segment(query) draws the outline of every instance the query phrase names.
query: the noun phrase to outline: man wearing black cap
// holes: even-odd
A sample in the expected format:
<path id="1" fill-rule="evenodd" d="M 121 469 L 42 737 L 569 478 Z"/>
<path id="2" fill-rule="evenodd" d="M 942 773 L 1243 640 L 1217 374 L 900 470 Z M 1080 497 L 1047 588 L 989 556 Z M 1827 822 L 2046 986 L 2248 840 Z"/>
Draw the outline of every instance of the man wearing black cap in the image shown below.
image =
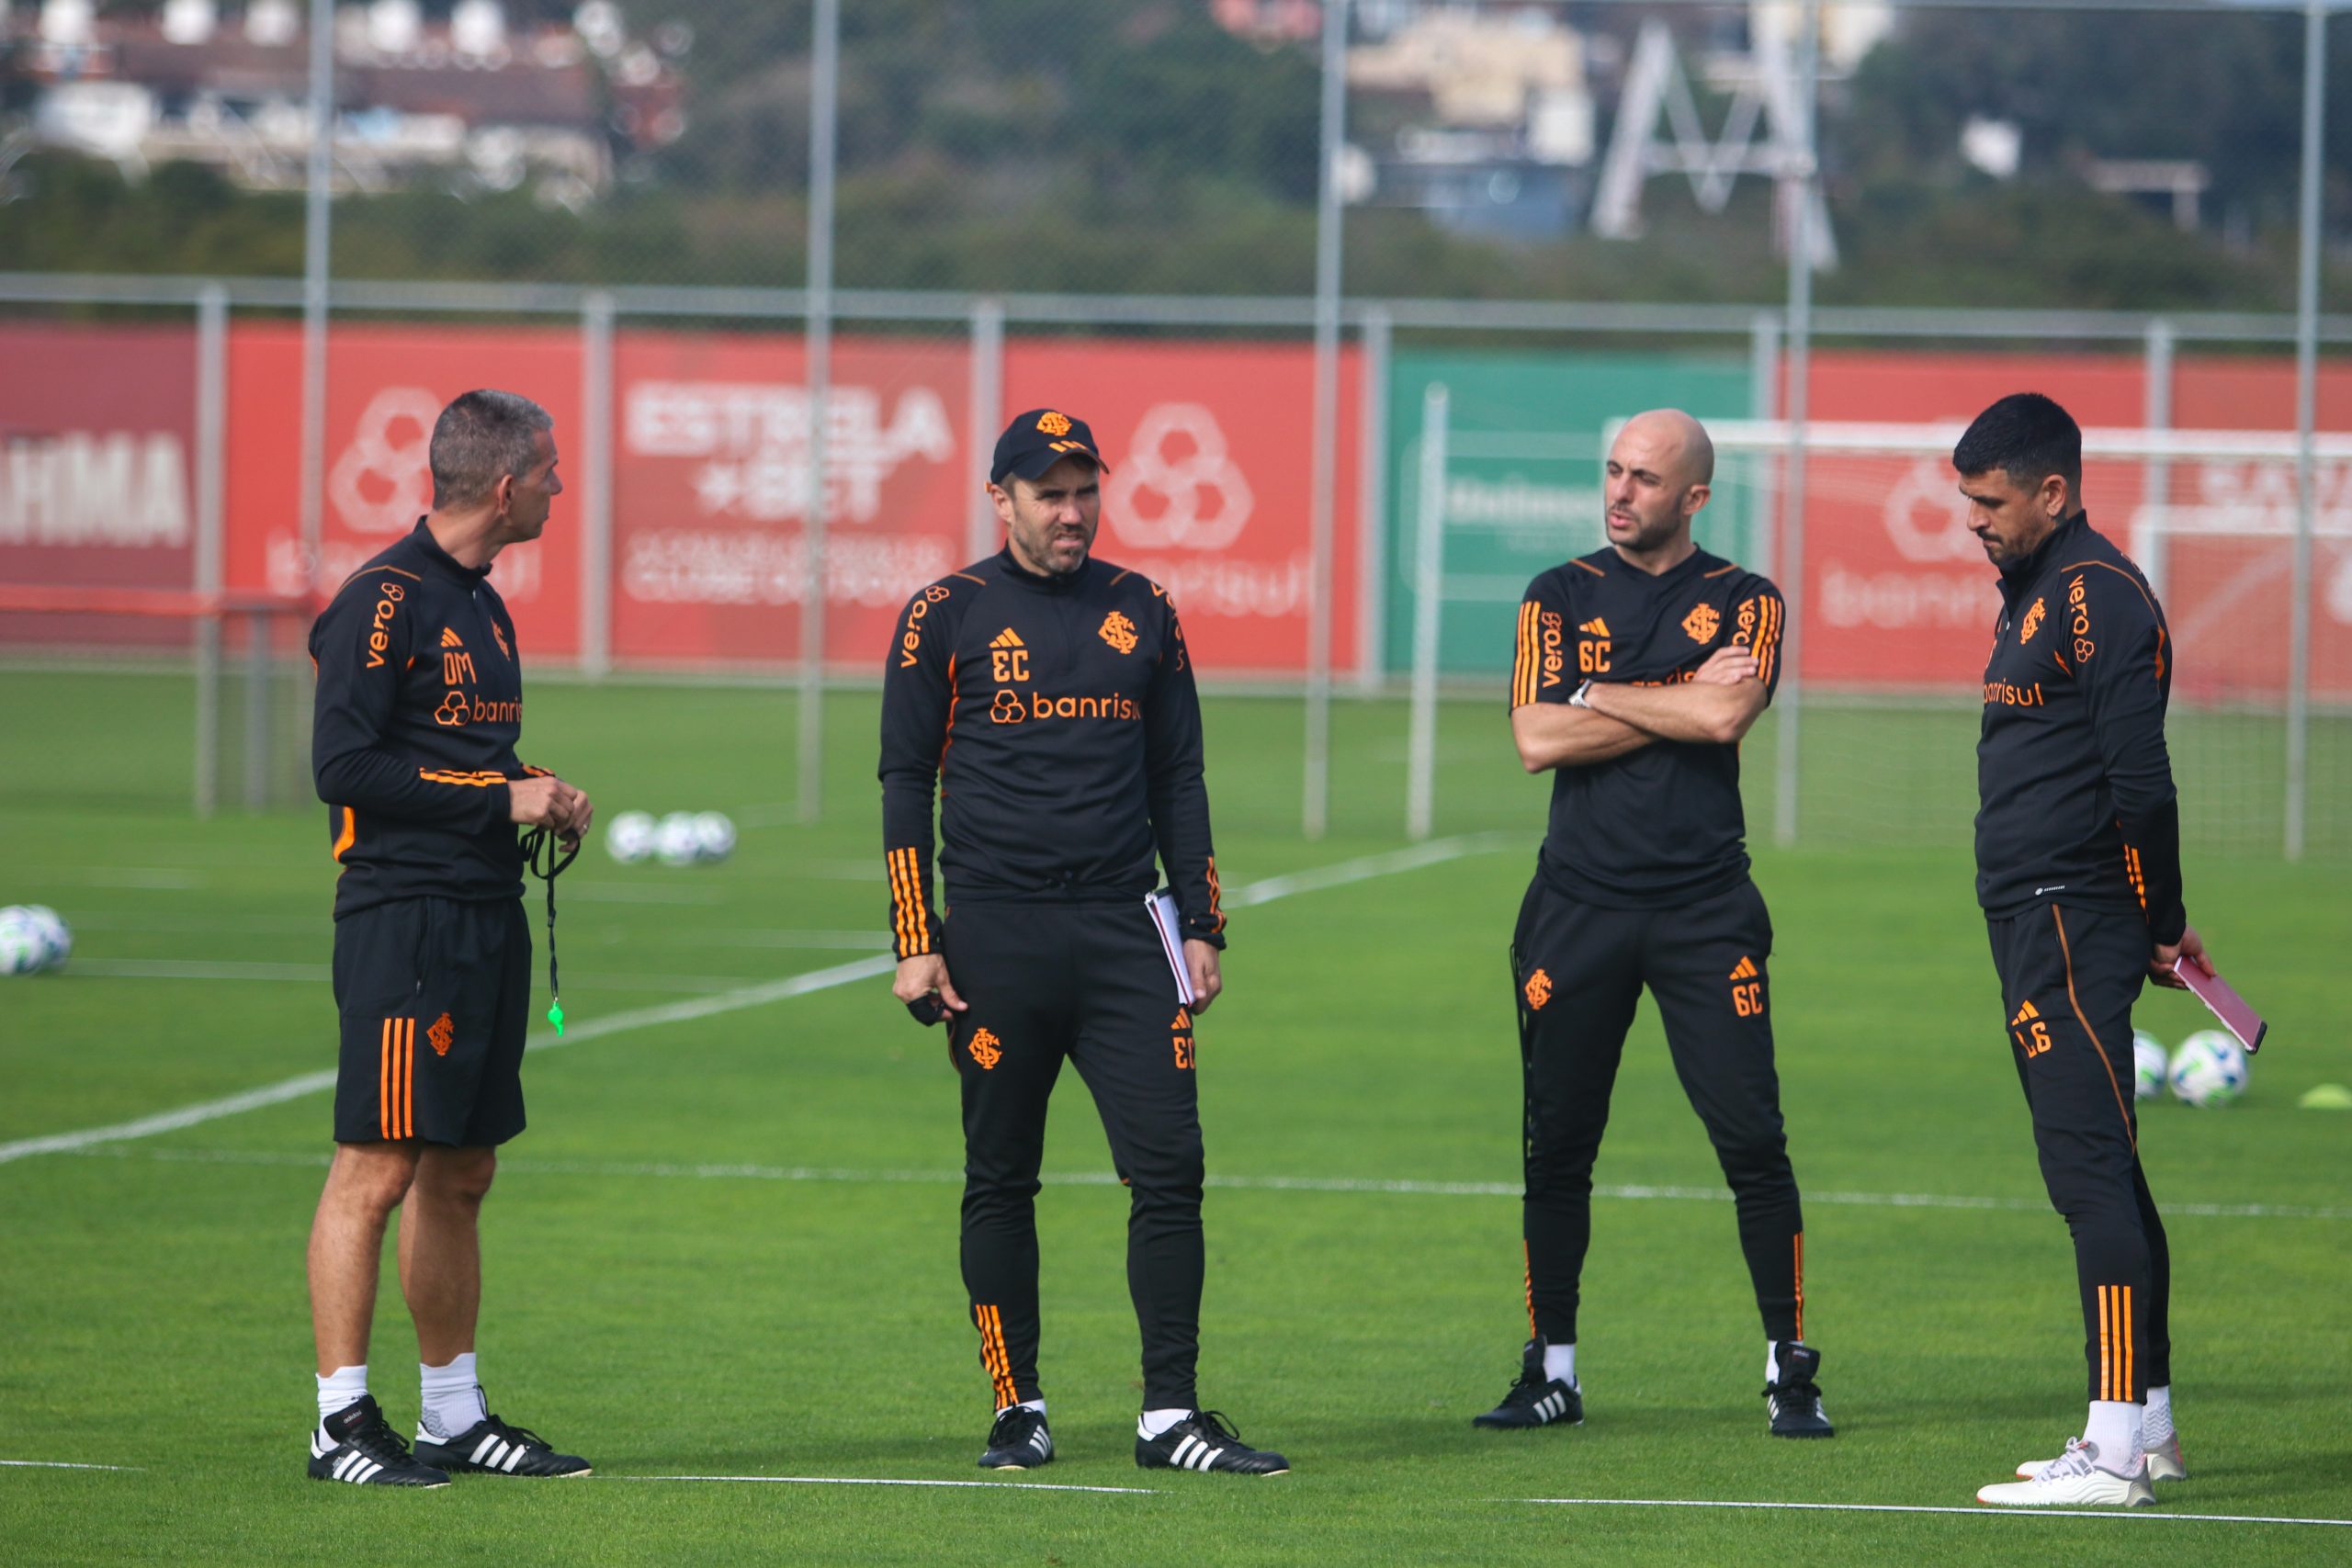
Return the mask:
<path id="1" fill-rule="evenodd" d="M 1127 1279 L 1142 1334 L 1144 1394 L 1136 1453 L 1138 1466 L 1273 1475 L 1289 1469 L 1281 1454 L 1250 1449 L 1216 1414 L 1201 1410 L 1193 1383 L 1204 1253 L 1200 1217 L 1204 1166 L 1195 1084 L 1193 1021 L 1217 996 L 1225 923 L 1211 838 L 1196 685 L 1176 614 L 1160 585 L 1089 556 L 1100 521 L 1102 456 L 1086 423 L 1051 409 L 1021 413 L 998 440 L 987 489 L 1008 534 L 1006 548 L 918 592 L 906 607 L 886 660 L 880 766 L 898 996 L 922 1021 L 944 1021 L 961 1086 L 967 1175 L 962 1208 L 962 1269 L 997 1412 L 979 1466 L 1032 1469 L 1054 1456 L 1038 1376 L 1038 1255 L 1034 1213 L 1048 1098 L 1066 1056 L 1092 1092 L 1130 1201 Z M 959 913 L 943 920 L 932 899 L 934 789 L 940 799 L 941 863 Z M 1158 860 L 1168 871 L 1178 931 L 1164 940 L 1148 905 Z"/>

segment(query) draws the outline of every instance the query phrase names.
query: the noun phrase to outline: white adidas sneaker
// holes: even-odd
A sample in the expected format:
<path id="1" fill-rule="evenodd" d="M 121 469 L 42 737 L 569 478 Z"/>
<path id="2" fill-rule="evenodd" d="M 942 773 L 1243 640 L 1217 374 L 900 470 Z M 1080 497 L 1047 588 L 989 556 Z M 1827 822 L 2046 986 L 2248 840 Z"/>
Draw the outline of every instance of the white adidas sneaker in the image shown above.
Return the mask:
<path id="1" fill-rule="evenodd" d="M 2161 1445 L 2144 1450 L 2147 1475 L 2150 1482 L 2184 1480 L 2188 1476 L 2177 1432 L 2166 1438 Z M 2028 1480 L 2035 1479 L 2050 1467 L 2062 1461 L 2058 1459 L 2019 1464 L 2015 1472 L 2019 1479 Z"/>
<path id="2" fill-rule="evenodd" d="M 2030 1507 L 2151 1506 L 2155 1499 L 2144 1459 L 2127 1475 L 2120 1475 L 2097 1466 L 2097 1446 L 2079 1438 L 2069 1438 L 2065 1452 L 2030 1479 L 1987 1485 L 1977 1490 L 1977 1502 L 1996 1506 Z"/>

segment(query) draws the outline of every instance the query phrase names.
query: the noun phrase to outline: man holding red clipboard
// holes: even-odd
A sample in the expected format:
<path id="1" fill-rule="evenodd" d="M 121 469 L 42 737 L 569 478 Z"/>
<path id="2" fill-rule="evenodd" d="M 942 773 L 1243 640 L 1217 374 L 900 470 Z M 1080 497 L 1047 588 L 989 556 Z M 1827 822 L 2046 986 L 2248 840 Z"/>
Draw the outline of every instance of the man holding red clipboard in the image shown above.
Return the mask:
<path id="1" fill-rule="evenodd" d="M 2162 609 L 2139 569 L 2089 523 L 2081 504 L 2081 433 L 2054 400 L 2024 392 L 1999 400 L 1973 421 L 1951 456 L 1972 526 L 1999 572 L 2002 604 L 1985 671 L 1979 748 L 1978 899 L 1985 913 L 2014 1059 L 2030 1109 L 2045 1187 L 2074 1237 L 2090 1377 L 2086 1429 L 2057 1457 L 2018 1467 L 2018 1480 L 1979 1489 L 1978 1501 L 2000 1506 L 2135 1506 L 2155 1502 L 2152 1482 L 2186 1477 L 2170 1407 L 2169 1256 L 2165 1233 L 2140 1163 L 2132 1090 L 2131 1010 L 2146 980 L 2179 989 L 2212 975 L 2182 903 L 2177 801 L 2163 730 L 2175 651 Z"/>

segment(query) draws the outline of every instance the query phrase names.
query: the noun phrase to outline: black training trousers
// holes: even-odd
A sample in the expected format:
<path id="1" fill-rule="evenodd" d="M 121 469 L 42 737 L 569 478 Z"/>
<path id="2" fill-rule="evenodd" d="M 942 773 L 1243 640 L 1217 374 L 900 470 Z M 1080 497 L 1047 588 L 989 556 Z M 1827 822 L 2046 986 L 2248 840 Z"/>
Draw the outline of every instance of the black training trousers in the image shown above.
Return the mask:
<path id="1" fill-rule="evenodd" d="M 1563 897 L 1538 876 L 1524 897 L 1511 954 L 1524 1077 L 1524 1236 L 1531 1330 L 1551 1344 L 1576 1342 L 1580 1273 L 1589 1245 L 1591 1178 L 1626 1033 L 1645 985 L 1659 1009 L 1677 1075 L 1705 1127 L 1736 1201 L 1739 1235 L 1768 1338 L 1778 1341 L 1803 1337 L 1803 1223 L 1798 1189 L 1786 1154 L 1770 1021 L 1767 965 L 1773 934 L 1765 904 L 1751 881 L 1692 905 L 1652 911 L 1600 908 Z"/>
<path id="2" fill-rule="evenodd" d="M 2069 1224 L 2075 1250 L 2091 1401 L 2143 1402 L 2149 1386 L 2169 1386 L 2169 1258 L 2166 1236 L 2137 1155 L 2132 1009 L 2144 982 L 2152 949 L 2147 925 L 2140 914 L 2052 904 L 1987 922 L 2020 1084 L 2029 1104 L 2041 1168 L 2052 1204 Z"/>
<path id="3" fill-rule="evenodd" d="M 1119 1178 L 1131 1190 L 1126 1271 L 1142 1338 L 1145 1408 L 1194 1408 L 1199 1306 L 1204 1271 L 1201 1209 L 1204 1158 L 1197 1111 L 1193 1028 L 1149 914 L 1140 899 L 1115 906 L 1037 902 L 958 902 L 944 926 L 943 947 L 951 980 L 970 1007 L 950 1021 L 950 1045 L 960 1077 L 967 1158 L 961 1249 L 963 1273 L 998 1408 L 1041 1396 L 1036 1363 L 1040 1332 L 1035 1206 L 1049 1098 L 1066 1056 L 1092 1092 Z"/>

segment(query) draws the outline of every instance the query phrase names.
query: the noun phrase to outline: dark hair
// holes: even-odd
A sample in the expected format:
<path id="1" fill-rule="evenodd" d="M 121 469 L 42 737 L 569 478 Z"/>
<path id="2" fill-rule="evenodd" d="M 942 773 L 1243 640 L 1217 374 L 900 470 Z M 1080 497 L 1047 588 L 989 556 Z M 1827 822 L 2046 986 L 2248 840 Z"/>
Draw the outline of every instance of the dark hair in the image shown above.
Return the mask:
<path id="1" fill-rule="evenodd" d="M 553 419 L 539 404 L 519 395 L 493 389 L 475 389 L 448 403 L 436 419 L 430 441 L 429 457 L 435 511 L 476 505 L 489 498 L 502 478 L 525 474 L 537 461 L 534 434 L 553 429 Z"/>
<path id="2" fill-rule="evenodd" d="M 2071 497 L 2080 495 L 2082 434 L 2076 421 L 2056 401 L 2040 393 L 2020 392 L 1998 400 L 1976 417 L 1953 449 L 1951 461 L 1958 474 L 1970 475 L 2000 468 L 2021 489 L 2033 490 L 2053 473 L 2066 480 Z"/>

